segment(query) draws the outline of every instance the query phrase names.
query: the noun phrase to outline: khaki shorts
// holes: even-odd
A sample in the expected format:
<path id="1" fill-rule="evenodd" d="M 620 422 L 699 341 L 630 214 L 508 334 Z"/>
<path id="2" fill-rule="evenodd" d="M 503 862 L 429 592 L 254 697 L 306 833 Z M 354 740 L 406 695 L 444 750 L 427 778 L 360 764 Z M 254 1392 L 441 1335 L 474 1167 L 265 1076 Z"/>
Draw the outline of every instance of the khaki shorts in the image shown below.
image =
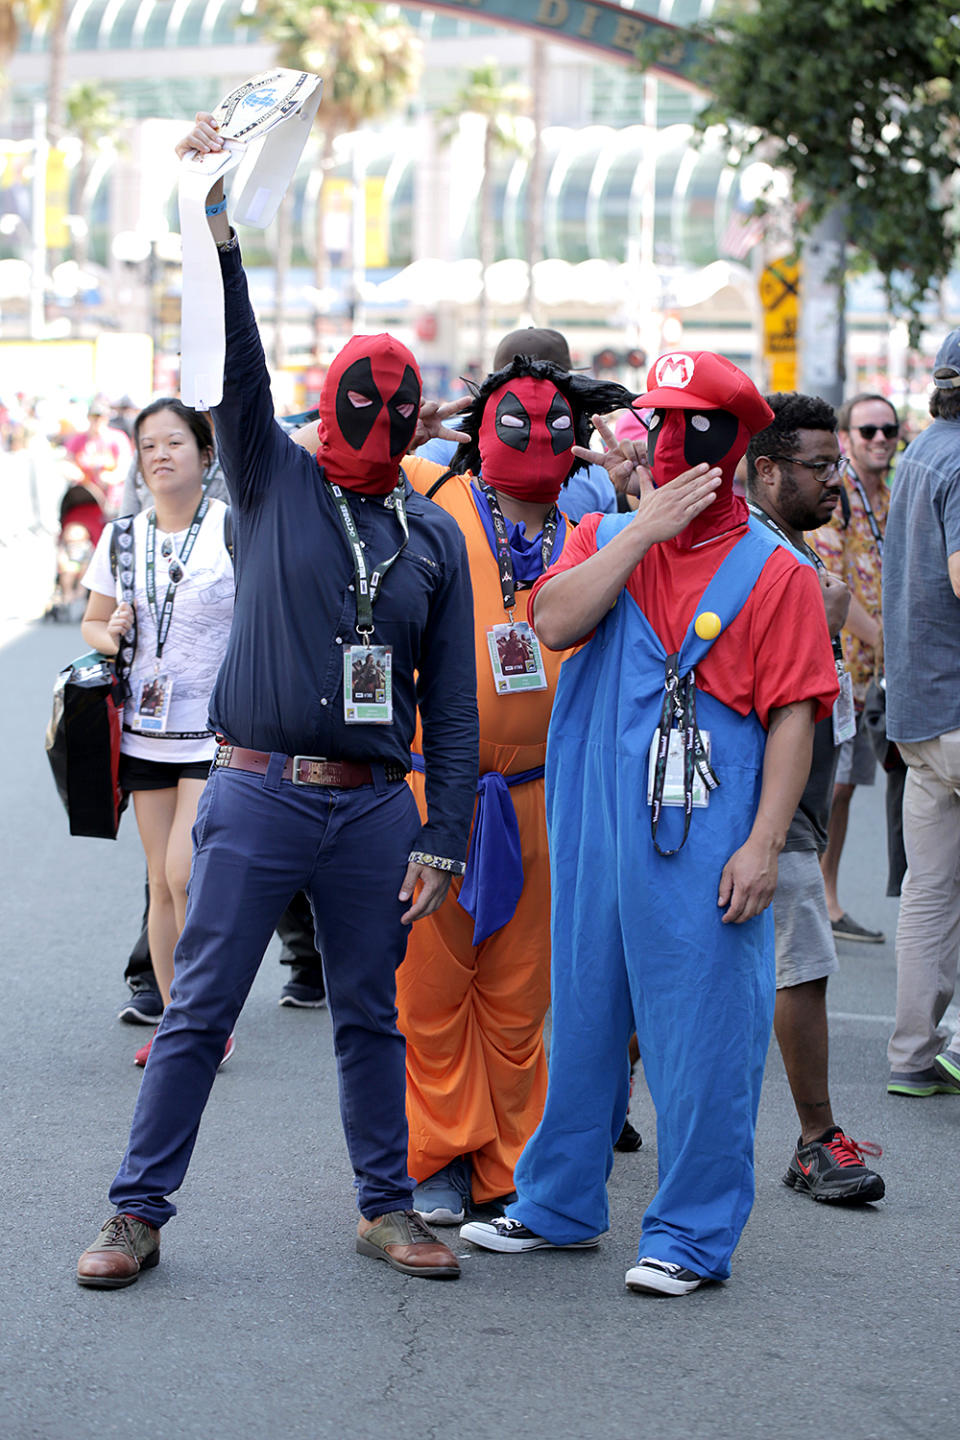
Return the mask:
<path id="1" fill-rule="evenodd" d="M 876 754 L 861 712 L 857 718 L 857 731 L 856 736 L 840 745 L 835 780 L 835 784 L 847 784 L 855 786 L 872 786 L 875 782 L 877 763 Z"/>
<path id="2" fill-rule="evenodd" d="M 814 850 L 782 851 L 779 857 L 778 881 L 773 903 L 775 930 L 777 989 L 788 988 L 833 974 L 839 968 L 834 940 L 827 909 L 822 875 L 817 854 Z"/>

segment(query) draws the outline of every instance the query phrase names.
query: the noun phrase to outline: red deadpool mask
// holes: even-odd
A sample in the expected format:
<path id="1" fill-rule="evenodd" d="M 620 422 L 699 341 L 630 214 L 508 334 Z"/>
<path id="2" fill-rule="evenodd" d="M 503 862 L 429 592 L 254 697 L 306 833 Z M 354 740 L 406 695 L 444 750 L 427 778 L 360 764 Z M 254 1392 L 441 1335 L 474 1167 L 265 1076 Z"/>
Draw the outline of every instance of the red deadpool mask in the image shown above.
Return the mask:
<path id="1" fill-rule="evenodd" d="M 648 392 L 634 400 L 634 408 L 652 407 L 647 442 L 648 461 L 656 484 L 666 483 L 697 464 L 704 463 L 721 468 L 722 479 L 712 504 L 686 527 L 672 543 L 684 550 L 727 532 L 748 519 L 745 501 L 733 492 L 733 474 L 752 436 L 771 422 L 774 414 L 747 375 L 725 357 L 709 352 L 673 352 L 657 359 L 648 375 Z"/>
<path id="2" fill-rule="evenodd" d="M 489 396 L 483 414 L 478 437 L 483 480 L 494 488 L 518 499 L 542 503 L 555 502 L 575 458 L 570 452 L 575 440 L 574 417 L 568 401 L 550 381 L 521 377 L 509 381 Z"/>
<path id="3" fill-rule="evenodd" d="M 317 458 L 329 480 L 345 488 L 370 494 L 387 494 L 397 485 L 400 464 L 413 437 L 418 418 L 421 394 L 421 377 L 413 354 L 389 334 L 353 337 L 336 356 L 324 380 L 318 404 L 319 421 Z"/>
<path id="4" fill-rule="evenodd" d="M 744 500 L 733 492 L 733 474 L 748 445 L 751 433 L 737 416 L 726 410 L 656 409 L 650 419 L 647 448 L 648 460 L 656 484 L 665 483 L 697 464 L 705 463 L 722 468 L 722 478 L 713 503 L 687 526 L 674 541 L 680 549 L 688 549 L 712 537 L 723 533 L 746 521 L 748 514 Z"/>

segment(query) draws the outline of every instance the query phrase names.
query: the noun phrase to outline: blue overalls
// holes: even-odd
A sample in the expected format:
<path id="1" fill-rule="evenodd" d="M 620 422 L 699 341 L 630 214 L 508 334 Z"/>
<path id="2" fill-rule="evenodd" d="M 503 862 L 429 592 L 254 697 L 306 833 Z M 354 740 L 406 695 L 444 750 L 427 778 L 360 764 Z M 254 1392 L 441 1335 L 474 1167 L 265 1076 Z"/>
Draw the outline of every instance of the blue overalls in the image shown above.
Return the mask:
<path id="1" fill-rule="evenodd" d="M 697 723 L 711 738 L 711 763 L 719 781 L 705 809 L 694 808 L 688 841 L 677 854 L 662 856 L 653 846 L 648 799 L 648 757 L 663 705 L 666 651 L 634 599 L 624 590 L 589 642 L 563 665 L 549 732 L 546 783 L 552 886 L 552 1033 L 548 1093 L 543 1120 L 523 1152 L 514 1176 L 519 1197 L 507 1213 L 557 1245 L 596 1236 L 610 1227 L 606 1185 L 628 1102 L 627 1043 L 634 1027 L 657 1116 L 659 1188 L 644 1217 L 639 1254 L 679 1264 L 718 1281 L 730 1275 L 730 1259 L 752 1206 L 754 1129 L 776 995 L 772 910 L 741 924 L 722 924 L 717 898 L 722 867 L 751 831 L 759 799 L 766 734 L 754 712 L 744 717 L 697 689 Z M 743 607 L 777 540 L 754 523 L 720 565 L 694 612 L 716 611 L 725 629 Z M 699 663 L 713 642 L 696 637 L 692 619 L 678 656 L 681 678 Z M 683 807 L 663 810 L 657 837 L 663 851 L 681 844 Z M 596 533 L 599 550 L 633 517 L 605 517 Z"/>

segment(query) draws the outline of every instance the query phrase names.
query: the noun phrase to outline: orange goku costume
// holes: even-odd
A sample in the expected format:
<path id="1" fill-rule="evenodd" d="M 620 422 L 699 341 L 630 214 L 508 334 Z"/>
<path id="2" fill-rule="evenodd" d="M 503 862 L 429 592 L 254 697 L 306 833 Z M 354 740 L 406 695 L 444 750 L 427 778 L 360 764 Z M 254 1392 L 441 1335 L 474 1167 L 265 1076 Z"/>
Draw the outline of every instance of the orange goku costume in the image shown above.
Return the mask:
<path id="1" fill-rule="evenodd" d="M 466 875 L 454 879 L 445 905 L 415 924 L 398 977 L 399 1026 L 407 1041 L 408 1168 L 418 1184 L 413 1205 L 434 1224 L 456 1224 L 513 1192 L 513 1166 L 542 1115 L 548 1077 L 542 1025 L 550 1000 L 550 888 L 543 781 L 547 731 L 563 653 L 541 650 L 526 620 L 530 586 L 560 555 L 572 528 L 557 506 L 562 484 L 579 464 L 570 448 L 590 435 L 589 415 L 629 404 L 628 391 L 519 356 L 485 381 L 458 427 L 472 437 L 458 448 L 451 471 L 412 457 L 403 462 L 408 480 L 456 520 L 466 541 L 473 592 L 480 728 L 478 801 Z M 542 532 L 531 535 L 503 514 L 511 499 L 538 505 L 544 515 Z M 422 762 L 416 752 L 411 783 L 421 811 L 425 805 Z"/>

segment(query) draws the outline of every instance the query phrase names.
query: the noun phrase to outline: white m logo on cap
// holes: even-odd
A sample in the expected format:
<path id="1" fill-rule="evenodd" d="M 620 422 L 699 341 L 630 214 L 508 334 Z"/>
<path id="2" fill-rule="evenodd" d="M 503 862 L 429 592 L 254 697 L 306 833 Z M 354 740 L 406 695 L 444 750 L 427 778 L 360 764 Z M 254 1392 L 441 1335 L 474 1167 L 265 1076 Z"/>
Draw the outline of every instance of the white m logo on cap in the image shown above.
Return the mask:
<path id="1" fill-rule="evenodd" d="M 657 387 L 665 386 L 675 388 L 684 388 L 689 385 L 693 378 L 694 368 L 694 361 L 691 355 L 679 352 L 675 352 L 661 357 L 655 364 L 655 378 Z"/>

